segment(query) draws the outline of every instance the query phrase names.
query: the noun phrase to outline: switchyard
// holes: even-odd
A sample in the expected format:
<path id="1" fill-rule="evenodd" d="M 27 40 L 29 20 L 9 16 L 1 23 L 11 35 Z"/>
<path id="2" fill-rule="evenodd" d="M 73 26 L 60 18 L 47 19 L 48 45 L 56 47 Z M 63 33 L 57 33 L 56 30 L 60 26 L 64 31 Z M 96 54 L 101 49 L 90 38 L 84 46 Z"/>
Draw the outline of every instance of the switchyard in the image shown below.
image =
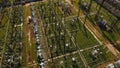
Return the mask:
<path id="1" fill-rule="evenodd" d="M 120 0 L 0 0 L 0 68 L 120 68 Z"/>

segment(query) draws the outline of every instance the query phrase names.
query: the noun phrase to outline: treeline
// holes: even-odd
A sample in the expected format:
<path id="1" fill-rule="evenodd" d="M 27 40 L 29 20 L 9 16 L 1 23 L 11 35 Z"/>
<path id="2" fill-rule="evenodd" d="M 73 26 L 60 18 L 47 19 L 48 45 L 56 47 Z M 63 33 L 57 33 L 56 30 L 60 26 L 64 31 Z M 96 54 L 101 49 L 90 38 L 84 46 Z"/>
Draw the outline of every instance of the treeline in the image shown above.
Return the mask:
<path id="1" fill-rule="evenodd" d="M 16 5 L 28 3 L 38 1 L 43 1 L 41 0 L 14 0 L 13 3 L 13 5 Z M 0 6 L 4 7 L 8 7 L 11 6 L 11 2 L 7 0 L 2 0 L 4 1 L 0 1 Z"/>

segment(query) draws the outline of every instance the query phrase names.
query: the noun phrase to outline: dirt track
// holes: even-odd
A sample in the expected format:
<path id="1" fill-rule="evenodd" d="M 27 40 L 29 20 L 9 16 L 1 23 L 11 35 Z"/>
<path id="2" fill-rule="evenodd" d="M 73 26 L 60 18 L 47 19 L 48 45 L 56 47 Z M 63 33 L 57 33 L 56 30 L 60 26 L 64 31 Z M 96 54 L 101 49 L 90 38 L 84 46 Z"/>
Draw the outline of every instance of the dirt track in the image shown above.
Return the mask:
<path id="1" fill-rule="evenodd" d="M 26 59 L 26 68 L 35 68 L 35 65 L 33 65 L 33 60 L 31 50 L 32 43 L 31 42 L 32 31 L 31 30 L 32 26 L 31 28 L 30 24 L 28 24 L 27 17 L 31 15 L 31 13 L 27 11 L 29 10 L 30 12 L 29 4 L 26 4 L 25 7 L 25 17 L 24 15 L 25 19 L 25 24 L 24 25 L 25 31 L 25 35 L 27 39 L 27 44 L 25 45 L 26 47 L 26 57 L 25 55 Z"/>
<path id="2" fill-rule="evenodd" d="M 28 29 L 28 35 L 27 33 L 28 39 L 28 44 L 26 48 L 26 52 L 27 56 L 26 55 L 27 61 L 27 68 L 33 68 L 33 66 L 31 66 L 32 62 L 32 61 L 31 48 L 31 32 L 29 28 Z"/>

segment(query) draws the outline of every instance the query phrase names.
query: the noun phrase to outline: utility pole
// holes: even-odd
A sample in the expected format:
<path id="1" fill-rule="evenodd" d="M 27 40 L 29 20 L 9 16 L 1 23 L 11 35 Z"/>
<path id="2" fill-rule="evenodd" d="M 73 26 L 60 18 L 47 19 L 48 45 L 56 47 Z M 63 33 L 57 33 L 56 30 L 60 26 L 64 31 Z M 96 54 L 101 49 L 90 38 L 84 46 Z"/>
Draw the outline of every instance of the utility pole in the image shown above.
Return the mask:
<path id="1" fill-rule="evenodd" d="M 78 10 L 79 8 L 77 16 L 79 17 L 80 13 L 81 5 L 82 1 L 80 0 L 79 0 L 78 5 Z"/>

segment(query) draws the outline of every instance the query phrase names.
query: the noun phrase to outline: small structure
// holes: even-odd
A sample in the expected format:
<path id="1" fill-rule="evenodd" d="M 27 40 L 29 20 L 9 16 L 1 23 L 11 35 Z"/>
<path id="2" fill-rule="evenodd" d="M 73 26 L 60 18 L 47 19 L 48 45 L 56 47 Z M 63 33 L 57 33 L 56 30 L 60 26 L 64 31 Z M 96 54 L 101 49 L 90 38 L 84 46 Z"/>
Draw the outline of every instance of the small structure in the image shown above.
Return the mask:
<path id="1" fill-rule="evenodd" d="M 67 43 L 65 44 L 66 48 L 66 52 L 70 52 L 70 50 L 71 50 L 69 45 L 71 44 Z"/>
<path id="2" fill-rule="evenodd" d="M 28 23 L 29 25 L 32 21 L 31 15 L 30 17 L 29 15 L 27 19 Z"/>
<path id="3" fill-rule="evenodd" d="M 70 14 L 72 11 L 70 6 L 69 3 L 63 3 L 63 5 L 61 5 L 62 11 L 63 11 L 65 15 L 70 15 Z"/>
<path id="4" fill-rule="evenodd" d="M 111 63 L 112 64 L 109 64 L 105 67 L 108 68 L 115 68 L 115 66 Z"/>
<path id="5" fill-rule="evenodd" d="M 73 19 L 72 18 L 71 25 L 71 26 L 75 26 L 74 25 L 75 20 Z"/>
<path id="6" fill-rule="evenodd" d="M 61 66 L 64 62 L 62 61 L 60 61 Z"/>
<path id="7" fill-rule="evenodd" d="M 95 49 L 92 53 L 92 55 L 94 55 L 98 54 L 98 51 Z"/>
<path id="8" fill-rule="evenodd" d="M 120 60 L 119 60 L 114 63 L 118 68 L 120 68 Z"/>
<path id="9" fill-rule="evenodd" d="M 60 61 L 60 64 L 62 68 L 64 68 L 64 62 L 62 61 Z"/>
<path id="10" fill-rule="evenodd" d="M 66 43 L 66 47 L 70 46 L 68 45 L 70 44 Z"/>
<path id="11" fill-rule="evenodd" d="M 85 2 L 83 2 L 80 7 L 82 10 L 87 11 L 88 10 L 87 3 Z"/>
<path id="12" fill-rule="evenodd" d="M 90 52 L 92 53 L 90 54 L 93 60 L 93 61 L 97 59 L 98 59 L 98 55 L 102 55 L 103 53 L 99 50 L 101 49 L 94 47 L 96 48 L 92 48 L 94 49 Z"/>
<path id="13" fill-rule="evenodd" d="M 73 68 L 78 68 L 78 66 L 77 61 L 75 57 L 72 58 L 72 64 L 73 62 L 72 67 Z"/>
<path id="14" fill-rule="evenodd" d="M 38 64 L 40 65 L 40 68 L 45 68 L 44 65 L 43 61 L 42 63 Z"/>
<path id="15" fill-rule="evenodd" d="M 103 19 L 103 16 L 101 16 L 97 22 L 98 25 L 101 29 L 106 30 L 107 30 L 107 24 L 106 20 Z"/>
<path id="16" fill-rule="evenodd" d="M 73 62 L 77 60 L 73 57 L 72 60 Z"/>

